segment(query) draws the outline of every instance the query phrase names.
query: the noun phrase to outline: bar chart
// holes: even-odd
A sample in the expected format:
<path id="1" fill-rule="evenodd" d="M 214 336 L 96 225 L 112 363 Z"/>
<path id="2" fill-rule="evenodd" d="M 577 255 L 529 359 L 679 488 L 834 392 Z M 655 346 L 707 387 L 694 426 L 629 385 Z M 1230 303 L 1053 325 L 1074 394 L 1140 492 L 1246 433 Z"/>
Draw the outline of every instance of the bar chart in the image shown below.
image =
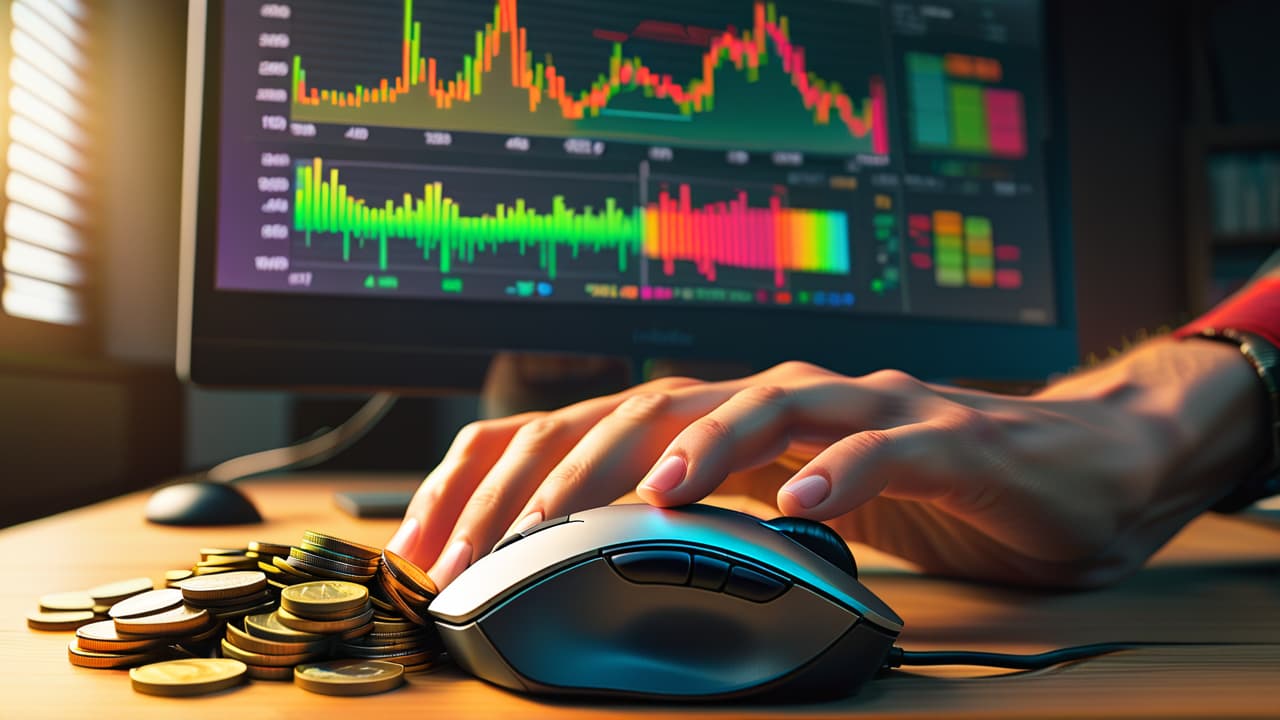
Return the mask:
<path id="1" fill-rule="evenodd" d="M 906 55 L 910 137 L 915 150 L 929 152 L 942 152 L 1004 158 L 1021 158 L 1027 155 L 1026 116 L 1022 92 L 999 85 L 1004 79 L 1004 68 L 997 59 L 952 53 L 942 55 L 912 52 Z"/>
<path id="2" fill-rule="evenodd" d="M 1015 244 L 996 244 L 993 225 L 989 217 L 963 214 L 953 210 L 936 210 L 930 213 L 913 213 L 908 216 L 908 234 L 911 245 L 910 262 L 915 269 L 923 271 L 932 270 L 934 281 L 941 288 L 994 288 L 1012 290 L 1022 287 L 1024 277 L 1017 265 L 1021 259 L 1021 249 Z"/>

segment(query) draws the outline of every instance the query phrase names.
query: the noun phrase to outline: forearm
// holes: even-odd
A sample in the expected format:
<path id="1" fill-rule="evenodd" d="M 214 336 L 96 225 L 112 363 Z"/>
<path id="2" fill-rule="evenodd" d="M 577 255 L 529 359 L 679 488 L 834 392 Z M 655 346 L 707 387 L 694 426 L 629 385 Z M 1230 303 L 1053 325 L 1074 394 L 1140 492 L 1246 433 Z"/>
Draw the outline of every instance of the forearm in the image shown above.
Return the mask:
<path id="1" fill-rule="evenodd" d="M 1158 515 L 1192 516 L 1212 505 L 1266 458 L 1270 444 L 1265 432 L 1266 405 L 1258 378 L 1239 350 L 1227 344 L 1194 338 L 1182 340 L 1163 338 L 1146 343 L 1105 365 L 1067 378 L 1046 388 L 1040 395 L 1045 400 L 1086 400 L 1091 398 L 1144 425 L 1156 451 L 1150 491 L 1151 512 Z"/>

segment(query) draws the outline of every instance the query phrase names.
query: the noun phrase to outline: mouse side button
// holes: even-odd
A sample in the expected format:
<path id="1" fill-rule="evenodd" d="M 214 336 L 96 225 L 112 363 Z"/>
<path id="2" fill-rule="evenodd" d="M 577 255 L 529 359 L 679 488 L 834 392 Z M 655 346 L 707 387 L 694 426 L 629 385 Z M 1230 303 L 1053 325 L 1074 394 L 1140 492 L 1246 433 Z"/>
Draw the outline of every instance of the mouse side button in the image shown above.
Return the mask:
<path id="1" fill-rule="evenodd" d="M 611 565 L 618 574 L 631 582 L 650 584 L 685 585 L 689 579 L 691 564 L 691 559 L 688 553 L 672 550 L 639 550 L 616 553 L 608 557 Z"/>
<path id="2" fill-rule="evenodd" d="M 690 584 L 694 587 L 707 590 L 720 591 L 729 575 L 730 564 L 722 560 L 695 553 L 693 560 L 693 568 Z"/>
<path id="3" fill-rule="evenodd" d="M 782 581 L 751 569 L 740 566 L 734 566 L 731 570 L 724 588 L 724 593 L 755 602 L 762 603 L 770 601 L 782 594 L 787 589 L 787 585 Z"/>

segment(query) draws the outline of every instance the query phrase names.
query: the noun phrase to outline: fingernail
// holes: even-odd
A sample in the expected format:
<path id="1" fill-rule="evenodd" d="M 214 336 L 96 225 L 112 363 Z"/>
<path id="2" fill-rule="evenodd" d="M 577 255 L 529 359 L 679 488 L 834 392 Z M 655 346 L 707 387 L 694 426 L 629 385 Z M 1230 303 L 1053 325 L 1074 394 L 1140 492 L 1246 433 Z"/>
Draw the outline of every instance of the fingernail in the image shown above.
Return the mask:
<path id="1" fill-rule="evenodd" d="M 830 490 L 830 483 L 826 478 L 820 475 L 811 475 L 786 484 L 781 490 L 792 495 L 803 508 L 813 508 L 828 497 Z"/>
<path id="2" fill-rule="evenodd" d="M 522 532 L 543 521 L 544 517 L 542 511 L 538 510 L 534 510 L 521 517 L 516 523 L 512 525 L 507 534 L 508 536 L 514 534 Z"/>
<path id="3" fill-rule="evenodd" d="M 687 470 L 687 464 L 683 457 L 673 455 L 667 458 L 657 465 L 650 474 L 641 484 L 641 488 L 656 493 L 665 493 L 677 487 L 684 480 Z"/>
<path id="4" fill-rule="evenodd" d="M 416 547 L 420 531 L 420 526 L 416 517 L 406 517 L 398 530 L 385 546 L 399 555 L 407 555 L 411 549 Z"/>
<path id="5" fill-rule="evenodd" d="M 452 543 L 439 558 L 428 574 L 437 587 L 442 589 L 451 582 L 466 569 L 469 564 L 471 556 L 471 546 L 466 540 L 459 540 Z"/>

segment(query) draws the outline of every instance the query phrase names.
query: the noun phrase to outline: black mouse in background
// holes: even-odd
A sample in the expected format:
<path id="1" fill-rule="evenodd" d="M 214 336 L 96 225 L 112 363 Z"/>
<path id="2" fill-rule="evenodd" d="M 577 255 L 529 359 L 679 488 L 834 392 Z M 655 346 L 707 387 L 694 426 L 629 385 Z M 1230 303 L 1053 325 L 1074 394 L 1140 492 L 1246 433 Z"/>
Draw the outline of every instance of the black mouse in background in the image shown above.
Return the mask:
<path id="1" fill-rule="evenodd" d="M 811 700 L 852 694 L 878 671 L 903 626 L 899 616 L 858 581 L 853 560 L 845 542 L 826 525 L 793 517 L 764 522 L 746 514 L 704 505 L 665 509 L 640 504 L 607 506 L 553 519 L 506 539 L 464 572 L 435 599 L 429 608 L 451 657 L 471 674 L 509 689 L 534 693 L 680 700 L 737 698 L 758 695 L 774 699 Z"/>

